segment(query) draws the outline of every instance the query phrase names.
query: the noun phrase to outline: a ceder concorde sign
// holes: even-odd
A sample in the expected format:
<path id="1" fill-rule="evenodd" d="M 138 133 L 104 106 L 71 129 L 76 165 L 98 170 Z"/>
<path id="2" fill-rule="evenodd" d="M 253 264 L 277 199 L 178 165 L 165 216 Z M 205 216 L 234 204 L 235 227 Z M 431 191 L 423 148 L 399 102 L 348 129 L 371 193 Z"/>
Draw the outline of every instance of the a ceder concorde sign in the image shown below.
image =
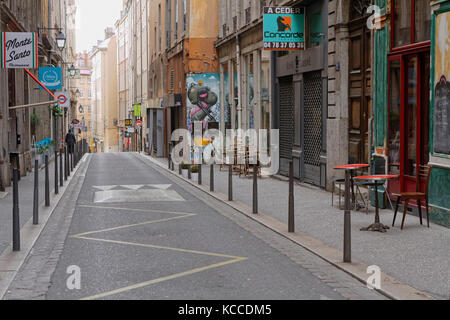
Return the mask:
<path id="1" fill-rule="evenodd" d="M 303 7 L 298 8 L 290 7 L 264 7 L 264 31 L 263 35 L 264 39 L 264 50 L 304 50 L 305 40 L 305 8 Z"/>
<path id="2" fill-rule="evenodd" d="M 36 33 L 14 32 L 2 32 L 0 35 L 1 39 L 0 43 L 1 45 L 0 56 L 1 68 L 28 68 L 33 69 L 37 68 L 38 54 L 38 50 L 37 46 L 38 42 Z"/>

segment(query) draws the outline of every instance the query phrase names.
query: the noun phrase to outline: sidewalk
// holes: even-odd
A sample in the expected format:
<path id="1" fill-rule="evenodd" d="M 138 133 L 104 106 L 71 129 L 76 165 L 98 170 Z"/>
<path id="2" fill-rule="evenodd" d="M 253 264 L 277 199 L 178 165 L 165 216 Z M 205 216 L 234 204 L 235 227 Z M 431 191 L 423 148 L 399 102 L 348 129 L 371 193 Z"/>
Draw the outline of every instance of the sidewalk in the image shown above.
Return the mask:
<path id="1" fill-rule="evenodd" d="M 376 265 L 380 267 L 382 272 L 416 289 L 437 299 L 449 299 L 449 255 L 450 233 L 448 229 L 439 225 L 431 224 L 429 229 L 424 226 L 420 226 L 419 219 L 413 216 L 407 216 L 404 231 L 400 230 L 399 226 L 401 218 L 397 220 L 397 225 L 385 234 L 359 231 L 374 222 L 375 208 L 370 208 L 368 216 L 365 212 L 352 212 L 352 253 L 353 261 L 369 265 Z M 296 185 L 294 189 L 295 198 L 296 232 L 306 234 L 320 241 L 326 245 L 342 252 L 343 248 L 343 236 L 344 214 L 336 207 L 331 207 L 331 194 L 321 189 L 306 185 Z M 288 183 L 283 181 L 271 178 L 258 179 L 259 207 L 262 216 L 267 216 L 287 226 L 288 206 Z M 252 179 L 234 175 L 233 179 L 234 201 L 252 208 Z M 218 165 L 215 169 L 215 192 L 228 195 L 228 171 L 220 172 Z M 392 225 L 393 215 L 392 210 L 382 210 L 380 214 L 382 222 L 388 226 Z M 209 166 L 203 166 L 203 186 L 209 186 Z M 167 159 L 152 159 L 167 168 Z M 175 172 L 178 173 L 178 167 L 175 165 Z"/>
<path id="2" fill-rule="evenodd" d="M 0 256 L 10 244 L 12 240 L 12 222 L 13 192 L 12 187 L 6 188 L 7 196 L 0 200 Z M 33 214 L 34 181 L 34 167 L 33 172 L 29 172 L 26 176 L 21 178 L 19 182 L 19 206 L 20 222 L 21 228 L 32 218 Z M 45 171 L 43 167 L 39 172 L 39 205 L 41 206 L 45 201 Z M 52 159 L 49 164 L 49 174 L 51 201 L 54 191 L 54 160 Z M 59 159 L 58 161 L 58 171 L 59 169 Z"/>

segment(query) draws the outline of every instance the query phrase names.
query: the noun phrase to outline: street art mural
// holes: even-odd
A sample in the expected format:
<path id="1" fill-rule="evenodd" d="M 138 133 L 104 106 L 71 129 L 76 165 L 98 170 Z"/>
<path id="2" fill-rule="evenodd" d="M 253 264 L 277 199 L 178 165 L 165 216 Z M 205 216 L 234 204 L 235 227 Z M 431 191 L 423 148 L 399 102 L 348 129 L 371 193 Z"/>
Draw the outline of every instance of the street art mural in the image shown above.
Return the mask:
<path id="1" fill-rule="evenodd" d="M 450 20 L 450 11 L 437 15 L 436 21 L 435 38 L 435 77 L 433 81 L 435 86 L 434 91 L 434 152 L 441 154 L 450 155 L 450 139 L 447 138 L 450 136 L 450 36 L 449 32 Z"/>
<path id="2" fill-rule="evenodd" d="M 220 123 L 220 104 L 219 100 L 220 88 L 220 78 L 218 74 L 212 73 L 205 74 L 188 74 L 186 83 L 187 85 L 187 126 L 192 134 L 194 130 L 194 122 L 203 122 L 203 129 L 207 129 L 209 123 Z"/>

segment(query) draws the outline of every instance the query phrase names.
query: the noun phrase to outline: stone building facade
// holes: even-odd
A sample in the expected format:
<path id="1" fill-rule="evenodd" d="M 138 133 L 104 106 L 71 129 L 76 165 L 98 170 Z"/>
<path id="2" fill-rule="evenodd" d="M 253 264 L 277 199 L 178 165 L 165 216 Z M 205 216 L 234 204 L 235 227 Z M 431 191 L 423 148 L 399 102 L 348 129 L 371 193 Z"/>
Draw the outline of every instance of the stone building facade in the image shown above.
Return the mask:
<path id="1" fill-rule="evenodd" d="M 36 151 L 34 147 L 35 142 L 48 138 L 55 139 L 63 136 L 63 131 L 58 131 L 58 135 L 52 127 L 52 117 L 49 106 L 53 99 L 46 93 L 27 75 L 23 69 L 0 69 L 0 189 L 10 185 L 11 177 L 11 168 L 18 167 L 22 176 L 31 170 Z M 38 32 L 38 63 L 39 67 L 52 66 L 66 67 L 63 63 L 71 58 L 71 46 L 74 46 L 74 32 L 67 23 L 68 17 L 67 12 L 69 8 L 75 9 L 75 5 L 73 0 L 28 1 L 24 0 L 16 1 L 0 1 L 1 26 L 0 32 Z M 59 29 L 67 32 L 65 49 L 61 51 L 57 48 L 55 39 Z M 38 78 L 38 69 L 32 69 L 31 72 Z M 40 103 L 37 107 L 23 107 L 21 106 Z M 59 128 L 64 127 L 60 119 Z"/>

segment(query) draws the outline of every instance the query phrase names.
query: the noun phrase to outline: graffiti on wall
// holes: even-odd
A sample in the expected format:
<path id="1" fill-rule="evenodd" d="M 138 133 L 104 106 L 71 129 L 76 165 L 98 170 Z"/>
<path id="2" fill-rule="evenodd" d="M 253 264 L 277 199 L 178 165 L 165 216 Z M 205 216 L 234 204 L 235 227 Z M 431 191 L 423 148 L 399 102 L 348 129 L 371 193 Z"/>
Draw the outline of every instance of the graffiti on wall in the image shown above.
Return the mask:
<path id="1" fill-rule="evenodd" d="M 209 123 L 220 123 L 220 104 L 219 100 L 220 88 L 220 78 L 218 74 L 212 73 L 208 73 L 204 74 L 188 74 L 186 83 L 187 85 L 187 126 L 192 133 L 194 131 L 194 122 L 203 122 L 203 129 L 207 129 Z"/>

